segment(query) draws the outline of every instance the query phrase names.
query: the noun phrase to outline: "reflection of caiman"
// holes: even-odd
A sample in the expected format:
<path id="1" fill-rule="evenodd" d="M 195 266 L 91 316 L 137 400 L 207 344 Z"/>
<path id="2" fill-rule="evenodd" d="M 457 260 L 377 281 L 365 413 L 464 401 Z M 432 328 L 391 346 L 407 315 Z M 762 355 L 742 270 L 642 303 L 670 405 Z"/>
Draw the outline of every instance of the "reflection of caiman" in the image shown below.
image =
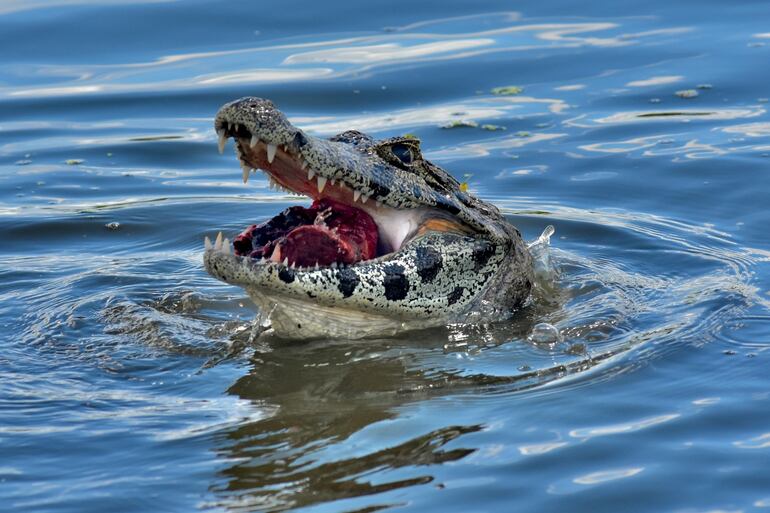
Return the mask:
<path id="1" fill-rule="evenodd" d="M 460 321 L 498 318 L 518 308 L 529 295 L 533 278 L 531 258 L 518 230 L 506 221 L 497 208 L 464 192 L 455 178 L 422 157 L 418 140 L 406 136 L 377 141 L 357 131 L 348 131 L 326 140 L 312 137 L 292 125 L 270 101 L 245 97 L 222 107 L 214 120 L 221 150 L 229 136 L 234 138 L 245 182 L 253 168 L 264 169 L 273 185 L 314 199 L 310 208 L 292 207 L 266 222 L 249 227 L 231 242 L 219 236 L 213 245 L 207 241 L 204 263 L 209 273 L 225 282 L 243 287 L 264 312 L 270 312 L 271 325 L 278 335 L 294 338 L 329 336 L 353 338 L 390 334 L 400 330 Z"/>

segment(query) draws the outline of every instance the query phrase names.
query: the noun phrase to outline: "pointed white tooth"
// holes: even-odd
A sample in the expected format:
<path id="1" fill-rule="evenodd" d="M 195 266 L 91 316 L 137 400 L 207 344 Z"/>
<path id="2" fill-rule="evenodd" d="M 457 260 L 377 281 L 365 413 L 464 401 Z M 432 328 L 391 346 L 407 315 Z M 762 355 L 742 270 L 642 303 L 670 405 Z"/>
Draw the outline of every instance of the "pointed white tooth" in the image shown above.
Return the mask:
<path id="1" fill-rule="evenodd" d="M 250 147 L 253 148 L 256 146 L 259 141 L 258 136 L 257 138 L 256 134 L 253 134 L 250 141 Z"/>
<path id="2" fill-rule="evenodd" d="M 312 180 L 312 179 L 315 175 L 315 171 L 311 168 L 312 169 L 308 169 L 308 180 Z"/>
<path id="3" fill-rule="evenodd" d="M 315 264 L 315 270 L 318 271 L 319 269 L 319 264 L 317 261 Z"/>
<path id="4" fill-rule="evenodd" d="M 218 137 L 218 150 L 220 154 L 224 154 L 223 153 L 225 146 L 227 137 L 224 129 L 221 129 L 217 131 Z"/>
<path id="5" fill-rule="evenodd" d="M 361 198 L 361 202 L 364 203 L 368 202 L 369 196 L 362 194 Z"/>
<path id="6" fill-rule="evenodd" d="M 336 181 L 335 179 L 331 179 L 330 182 L 332 186 L 335 186 L 336 185 Z"/>
<path id="7" fill-rule="evenodd" d="M 353 193 L 353 200 L 354 202 L 358 201 L 361 194 L 359 191 L 354 190 Z"/>
<path id="8" fill-rule="evenodd" d="M 296 262 L 292 262 L 291 267 L 292 269 L 296 269 Z"/>
<path id="9" fill-rule="evenodd" d="M 228 131 L 231 131 L 232 129 L 232 125 L 233 127 L 232 123 L 228 122 Z"/>
<path id="10" fill-rule="evenodd" d="M 283 261 L 283 265 L 284 267 L 288 266 L 288 257 L 285 257 Z"/>
<path id="11" fill-rule="evenodd" d="M 243 183 L 245 184 L 248 183 L 249 176 L 250 172 L 250 168 L 245 164 L 241 162 L 242 174 Z"/>
<path id="12" fill-rule="evenodd" d="M 327 182 L 327 178 L 319 176 L 317 180 L 317 188 L 319 193 L 321 193 L 325 187 Z"/>
<path id="13" fill-rule="evenodd" d="M 207 250 L 212 249 L 213 246 L 212 245 L 211 241 L 207 235 L 204 239 L 204 248 Z"/>
<path id="14" fill-rule="evenodd" d="M 222 237 L 222 232 L 220 231 L 217 236 L 214 245 L 214 249 L 218 251 L 219 250 L 221 249 L 222 245 L 223 235 Z"/>
<path id="15" fill-rule="evenodd" d="M 230 254 L 230 242 L 228 238 L 225 238 L 223 241 L 222 251 L 226 254 Z"/>
<path id="16" fill-rule="evenodd" d="M 234 126 L 234 131 L 237 133 L 240 129 L 240 125 L 237 123 L 235 123 Z"/>
<path id="17" fill-rule="evenodd" d="M 301 167 L 303 170 L 307 168 L 308 164 L 303 158 L 301 161 Z"/>
<path id="18" fill-rule="evenodd" d="M 277 146 L 272 144 L 267 144 L 267 159 L 269 163 L 272 163 L 275 157 Z"/>

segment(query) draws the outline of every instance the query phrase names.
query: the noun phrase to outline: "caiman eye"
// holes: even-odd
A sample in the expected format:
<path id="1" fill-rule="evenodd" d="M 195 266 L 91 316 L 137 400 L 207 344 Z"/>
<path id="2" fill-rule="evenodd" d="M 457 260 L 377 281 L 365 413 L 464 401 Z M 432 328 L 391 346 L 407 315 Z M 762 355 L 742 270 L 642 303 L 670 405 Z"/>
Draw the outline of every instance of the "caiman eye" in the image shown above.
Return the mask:
<path id="1" fill-rule="evenodd" d="M 402 143 L 396 143 L 391 146 L 391 150 L 392 154 L 396 157 L 403 163 L 407 165 L 411 165 L 413 161 L 413 156 L 411 148 L 407 145 Z"/>

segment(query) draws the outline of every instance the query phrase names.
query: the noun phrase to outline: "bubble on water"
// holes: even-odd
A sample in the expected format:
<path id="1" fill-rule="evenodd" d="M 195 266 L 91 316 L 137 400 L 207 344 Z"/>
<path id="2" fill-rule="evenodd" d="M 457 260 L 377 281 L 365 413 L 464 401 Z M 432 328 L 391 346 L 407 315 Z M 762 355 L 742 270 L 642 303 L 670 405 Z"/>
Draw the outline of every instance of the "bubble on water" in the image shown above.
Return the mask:
<path id="1" fill-rule="evenodd" d="M 558 329 L 553 325 L 549 323 L 538 323 L 533 328 L 527 340 L 536 344 L 554 345 L 562 341 L 562 336 Z"/>

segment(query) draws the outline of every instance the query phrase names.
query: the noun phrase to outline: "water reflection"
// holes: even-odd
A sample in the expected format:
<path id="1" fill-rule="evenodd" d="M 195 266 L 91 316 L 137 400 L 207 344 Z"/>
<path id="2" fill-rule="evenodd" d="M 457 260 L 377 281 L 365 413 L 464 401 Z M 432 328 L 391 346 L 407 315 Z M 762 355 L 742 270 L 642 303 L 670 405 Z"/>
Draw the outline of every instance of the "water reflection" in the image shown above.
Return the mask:
<path id="1" fill-rule="evenodd" d="M 635 476 L 644 470 L 644 467 L 633 467 L 629 468 L 608 470 L 595 472 L 578 477 L 573 480 L 574 484 L 587 485 L 593 485 Z"/>
<path id="2" fill-rule="evenodd" d="M 409 359 L 398 353 L 414 352 L 417 345 L 429 351 L 431 344 L 419 343 L 422 338 L 412 338 L 401 345 L 383 341 L 364 346 L 355 343 L 287 345 L 258 352 L 253 357 L 253 370 L 230 387 L 229 393 L 247 401 L 270 403 L 276 413 L 269 418 L 256 422 L 245 423 L 229 432 L 219 443 L 218 452 L 234 464 L 221 473 L 227 484 L 214 490 L 222 501 L 219 505 L 236 505 L 264 510 L 281 509 L 384 492 L 393 489 L 430 483 L 433 479 L 430 466 L 463 458 L 476 450 L 453 443 L 466 434 L 482 430 L 480 425 L 459 425 L 443 427 L 418 436 L 379 435 L 371 427 L 380 424 L 384 425 L 398 417 L 398 408 L 416 398 L 398 392 L 423 378 L 420 371 L 409 367 Z M 383 470 L 407 469 L 394 479 L 384 479 Z M 339 446 L 347 441 L 348 449 Z"/>
<path id="3" fill-rule="evenodd" d="M 555 51 L 583 47 L 626 47 L 653 40 L 660 42 L 689 30 L 681 27 L 624 32 L 621 24 L 611 22 L 555 23 L 523 23 L 518 14 L 507 12 L 465 17 L 444 18 L 391 30 L 383 34 L 340 38 L 324 38 L 310 37 L 300 41 L 270 44 L 232 50 L 183 53 L 152 57 L 144 61 L 113 64 L 69 64 L 65 66 L 49 63 L 31 69 L 26 67 L 5 72 L 46 77 L 57 83 L 43 86 L 0 87 L 0 96 L 23 98 L 124 93 L 145 91 L 197 89 L 225 84 L 255 84 L 269 82 L 291 83 L 357 77 L 376 68 L 489 55 L 502 52 Z M 471 20 L 492 28 L 480 31 L 467 31 L 467 23 Z M 258 68 L 252 67 L 255 60 L 263 64 Z M 307 68 L 314 64 L 325 64 L 320 68 Z"/>
<path id="4" fill-rule="evenodd" d="M 705 109 L 687 108 L 678 108 L 674 110 L 642 110 L 618 112 L 607 116 L 592 118 L 582 115 L 564 122 L 569 126 L 588 128 L 600 125 L 611 124 L 650 122 L 680 122 L 693 119 L 715 121 L 752 118 L 764 115 L 767 109 L 758 106 L 743 108 L 710 108 Z"/>
<path id="5" fill-rule="evenodd" d="M 645 79 L 637 80 L 632 81 L 627 83 L 626 86 L 631 87 L 647 87 L 656 86 L 681 82 L 685 77 L 681 75 L 667 75 L 665 76 L 656 76 Z"/>

